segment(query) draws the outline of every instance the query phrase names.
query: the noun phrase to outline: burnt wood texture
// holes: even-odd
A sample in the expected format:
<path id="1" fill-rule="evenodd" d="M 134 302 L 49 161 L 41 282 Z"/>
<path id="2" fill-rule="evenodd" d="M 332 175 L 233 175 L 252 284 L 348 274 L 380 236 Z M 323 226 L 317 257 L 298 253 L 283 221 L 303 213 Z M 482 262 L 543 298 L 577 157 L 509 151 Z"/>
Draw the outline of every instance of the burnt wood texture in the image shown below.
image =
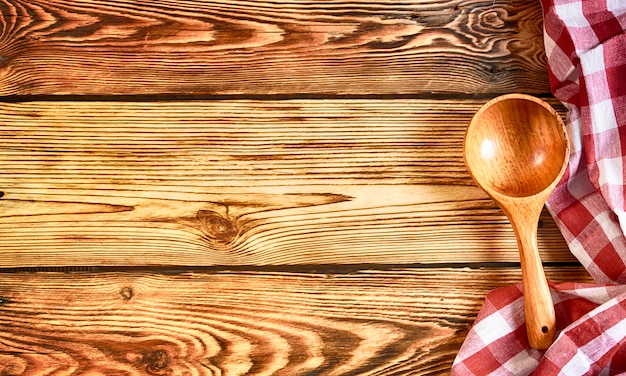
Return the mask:
<path id="1" fill-rule="evenodd" d="M 543 47 L 540 2 L 527 0 L 393 1 L 157 1 L 0 0 L 0 375 L 446 375 L 489 289 L 521 283 L 516 238 L 503 212 L 472 181 L 463 164 L 462 140 L 473 113 L 488 99 L 511 91 L 539 95 L 564 112 L 550 94 Z M 539 249 L 552 281 L 589 281 L 588 275 L 574 259 L 549 214 L 544 209 L 539 226 Z"/>
<path id="2" fill-rule="evenodd" d="M 264 272 L 236 272 L 165 274 L 138 272 L 6 274 L 0 275 L 0 307 L 2 338 L 0 373 L 6 375 L 73 374 L 130 375 L 284 375 L 335 374 L 416 375 L 449 374 L 450 363 L 474 318 L 468 313 L 477 311 L 489 289 L 517 283 L 521 273 L 494 269 L 436 269 L 363 270 L 347 274 Z M 548 268 L 548 276 L 569 279 L 586 278 L 579 268 Z"/>
<path id="3" fill-rule="evenodd" d="M 526 0 L 366 1 L 345 2 L 327 1 L 188 1 L 166 0 L 144 1 L 116 0 L 96 1 L 2 0 L 0 4 L 2 15 L 2 44 L 0 48 L 0 95 L 57 95 L 226 94 L 236 95 L 295 94 L 341 94 L 364 95 L 428 93 L 486 95 L 518 91 L 544 94 L 549 92 L 543 49 L 541 8 L 537 1 Z"/>

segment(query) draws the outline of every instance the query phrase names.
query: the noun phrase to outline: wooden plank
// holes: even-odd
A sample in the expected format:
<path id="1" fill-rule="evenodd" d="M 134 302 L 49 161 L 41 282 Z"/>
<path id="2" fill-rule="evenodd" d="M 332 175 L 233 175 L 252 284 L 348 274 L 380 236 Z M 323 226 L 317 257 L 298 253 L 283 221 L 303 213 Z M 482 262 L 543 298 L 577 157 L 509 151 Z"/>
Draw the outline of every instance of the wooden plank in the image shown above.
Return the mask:
<path id="1" fill-rule="evenodd" d="M 519 271 L 508 269 L 402 269 L 385 271 L 364 271 L 348 274 L 229 272 L 202 274 L 163 275 L 146 273 L 34 273 L 0 274 L 0 375 L 83 374 L 270 375 L 353 375 L 360 374 L 395 375 L 425 375 L 446 374 L 488 291 L 497 287 L 519 283 Z M 582 268 L 547 268 L 548 276 L 563 281 L 590 281 Z"/>
<path id="2" fill-rule="evenodd" d="M 462 143 L 465 127 L 480 101 L 364 100 L 294 100 L 290 101 L 197 101 L 184 103 L 132 102 L 34 102 L 0 105 L 0 192 L 0 267 L 94 265 L 245 265 L 399 263 L 506 262 L 519 261 L 515 236 L 500 209 L 471 181 L 462 161 Z M 545 261 L 574 261 L 549 214 L 544 213 L 538 241 Z"/>
<path id="3" fill-rule="evenodd" d="M 59 94 L 82 95 L 201 94 L 413 94 L 448 93 L 489 94 L 514 92 L 549 93 L 542 35 L 542 16 L 539 2 L 532 0 L 403 0 L 388 2 L 361 0 L 348 2 L 258 1 L 219 0 L 214 2 L 167 0 L 148 1 L 9 0 L 1 2 L 0 95 L 44 95 Z"/>

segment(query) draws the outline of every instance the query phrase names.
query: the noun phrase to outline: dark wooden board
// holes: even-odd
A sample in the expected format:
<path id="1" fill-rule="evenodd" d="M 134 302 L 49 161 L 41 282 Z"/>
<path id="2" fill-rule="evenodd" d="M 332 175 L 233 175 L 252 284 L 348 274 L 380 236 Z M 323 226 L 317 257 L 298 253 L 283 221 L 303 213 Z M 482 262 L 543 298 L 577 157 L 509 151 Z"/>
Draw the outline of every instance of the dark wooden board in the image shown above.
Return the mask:
<path id="1" fill-rule="evenodd" d="M 519 91 L 540 94 L 549 93 L 542 36 L 542 19 L 540 3 L 534 0 L 430 0 L 382 2 L 363 0 L 353 2 L 245 1 L 219 0 L 215 2 L 166 0 L 144 1 L 7 0 L 0 3 L 0 95 L 143 95 L 148 94 L 213 95 L 321 94 L 325 95 L 446 94 L 474 94 L 487 95 Z"/>
<path id="2" fill-rule="evenodd" d="M 134 272 L 88 273 L 32 273 L 0 274 L 0 375 L 82 374 L 129 375 L 392 375 L 444 375 L 449 373 L 450 366 L 488 291 L 499 287 L 520 282 L 519 269 L 440 269 L 423 269 L 364 270 L 349 274 L 272 272 L 266 271 L 164 274 Z M 560 281 L 589 281 L 582 268 L 547 268 L 548 277 Z"/>

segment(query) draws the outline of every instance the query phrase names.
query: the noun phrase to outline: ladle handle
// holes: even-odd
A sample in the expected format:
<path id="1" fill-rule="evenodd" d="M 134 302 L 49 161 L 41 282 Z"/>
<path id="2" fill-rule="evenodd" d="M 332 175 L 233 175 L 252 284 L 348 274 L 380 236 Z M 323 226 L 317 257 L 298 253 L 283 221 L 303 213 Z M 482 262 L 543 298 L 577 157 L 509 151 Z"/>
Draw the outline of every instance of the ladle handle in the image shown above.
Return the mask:
<path id="1" fill-rule="evenodd" d="M 521 218 L 517 216 L 518 223 L 512 223 L 517 236 L 520 256 L 524 289 L 524 301 L 527 336 L 531 347 L 541 350 L 547 349 L 553 343 L 556 331 L 556 323 L 554 306 L 537 247 L 537 224 L 539 215 L 535 217 L 531 215 Z"/>

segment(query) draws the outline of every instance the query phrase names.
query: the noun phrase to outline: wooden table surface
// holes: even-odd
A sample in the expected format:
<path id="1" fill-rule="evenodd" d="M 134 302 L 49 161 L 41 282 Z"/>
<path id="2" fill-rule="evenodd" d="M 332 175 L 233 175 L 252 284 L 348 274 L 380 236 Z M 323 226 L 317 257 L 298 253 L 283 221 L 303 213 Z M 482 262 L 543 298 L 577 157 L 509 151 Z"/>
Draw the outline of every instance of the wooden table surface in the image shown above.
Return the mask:
<path id="1" fill-rule="evenodd" d="M 539 96 L 558 106 L 550 94 L 543 46 L 541 10 L 538 0 L 277 1 L 200 0 L 6 0 L 1 2 L 0 82 L 0 375 L 446 375 L 489 289 L 521 282 L 516 240 L 505 215 L 470 179 L 462 159 L 463 134 L 474 112 L 487 100 L 503 93 L 522 92 Z M 539 231 L 539 245 L 549 278 L 555 281 L 589 281 L 589 277 L 570 253 L 548 212 L 543 213 Z"/>

